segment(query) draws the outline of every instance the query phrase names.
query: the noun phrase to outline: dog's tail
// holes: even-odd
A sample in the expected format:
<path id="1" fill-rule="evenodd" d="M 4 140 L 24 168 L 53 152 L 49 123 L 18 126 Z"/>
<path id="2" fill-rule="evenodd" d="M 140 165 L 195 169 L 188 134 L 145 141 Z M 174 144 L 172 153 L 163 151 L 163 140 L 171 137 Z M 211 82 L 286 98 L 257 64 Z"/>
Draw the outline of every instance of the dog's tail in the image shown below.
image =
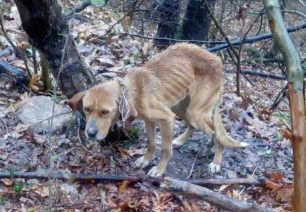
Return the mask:
<path id="1" fill-rule="evenodd" d="M 217 139 L 224 147 L 233 148 L 245 147 L 249 145 L 248 144 L 244 142 L 240 142 L 234 139 L 228 135 L 224 126 L 222 122 L 219 106 L 219 104 L 217 104 L 214 110 L 213 115 L 213 122 L 215 135 L 215 139 Z"/>

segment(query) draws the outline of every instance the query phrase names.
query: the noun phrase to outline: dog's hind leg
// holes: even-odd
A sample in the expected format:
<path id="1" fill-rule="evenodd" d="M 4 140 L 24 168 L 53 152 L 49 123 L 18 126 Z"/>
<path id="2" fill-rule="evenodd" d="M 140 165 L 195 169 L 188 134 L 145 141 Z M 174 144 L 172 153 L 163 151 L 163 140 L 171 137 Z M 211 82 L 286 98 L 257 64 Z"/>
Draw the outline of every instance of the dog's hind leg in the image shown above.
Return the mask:
<path id="1" fill-rule="evenodd" d="M 220 172 L 221 168 L 221 164 L 222 160 L 224 147 L 223 146 L 215 137 L 214 135 L 213 138 L 215 145 L 215 152 L 213 162 L 210 163 L 208 167 L 211 174 L 215 173 Z"/>
<path id="2" fill-rule="evenodd" d="M 145 168 L 150 163 L 154 156 L 155 150 L 155 135 L 156 137 L 155 123 L 151 121 L 145 120 L 145 124 L 147 136 L 148 144 L 147 151 L 145 155 L 136 160 L 135 164 L 134 162 L 134 167 L 137 168 Z"/>
<path id="3" fill-rule="evenodd" d="M 188 140 L 188 138 L 192 135 L 195 130 L 192 126 L 188 124 L 188 128 L 181 134 L 179 136 L 173 140 L 173 146 L 175 147 L 179 147 L 185 144 Z"/>
<path id="4" fill-rule="evenodd" d="M 213 174 L 213 173 L 220 172 L 222 159 L 223 155 L 224 146 L 220 143 L 217 139 L 215 135 L 213 122 L 212 119 L 212 113 L 208 112 L 210 113 L 205 113 L 201 115 L 195 116 L 192 117 L 193 123 L 195 125 L 194 127 L 201 130 L 209 136 L 215 144 L 215 152 L 213 162 L 212 161 L 209 165 L 209 172 Z"/>

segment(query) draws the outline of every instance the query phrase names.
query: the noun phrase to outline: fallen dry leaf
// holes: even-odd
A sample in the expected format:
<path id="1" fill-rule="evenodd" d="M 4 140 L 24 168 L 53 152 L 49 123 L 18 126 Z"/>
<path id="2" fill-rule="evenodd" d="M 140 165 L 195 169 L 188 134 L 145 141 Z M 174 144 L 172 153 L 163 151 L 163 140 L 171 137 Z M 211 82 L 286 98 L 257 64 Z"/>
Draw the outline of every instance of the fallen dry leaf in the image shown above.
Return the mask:
<path id="1" fill-rule="evenodd" d="M 136 148 L 131 146 L 129 149 L 124 149 L 124 150 L 129 156 L 140 155 L 144 155 L 146 153 L 146 149 L 144 148 L 136 149 Z"/>
<path id="2" fill-rule="evenodd" d="M 49 196 L 49 189 L 48 187 L 38 186 L 34 186 L 30 189 L 35 193 L 38 194 L 41 198 L 45 198 Z"/>
<path id="3" fill-rule="evenodd" d="M 125 180 L 126 181 L 123 181 L 119 187 L 119 193 L 124 193 L 126 191 L 127 187 L 130 182 Z"/>
<path id="4" fill-rule="evenodd" d="M 265 183 L 266 188 L 268 188 L 272 190 L 275 190 L 281 187 L 281 185 L 273 182 L 269 180 L 266 180 Z"/>
<path id="5" fill-rule="evenodd" d="M 293 196 L 293 188 L 292 186 L 288 187 L 286 186 L 281 188 L 276 191 L 276 200 L 283 202 L 291 202 L 291 200 Z"/>
<path id="6" fill-rule="evenodd" d="M 281 135 L 285 138 L 289 139 L 290 141 L 292 138 L 292 133 L 286 128 L 288 127 L 283 126 L 280 130 Z"/>
<path id="7" fill-rule="evenodd" d="M 1 182 L 3 182 L 5 186 L 12 186 L 13 183 L 11 179 L 5 178 L 3 178 L 2 180 L 1 178 Z"/>
<path id="8" fill-rule="evenodd" d="M 43 90 L 43 85 L 41 79 L 41 78 L 38 74 L 34 74 L 34 76 L 33 74 L 30 80 L 29 85 L 30 90 L 35 91 L 33 92 L 38 92 L 42 90 Z"/>

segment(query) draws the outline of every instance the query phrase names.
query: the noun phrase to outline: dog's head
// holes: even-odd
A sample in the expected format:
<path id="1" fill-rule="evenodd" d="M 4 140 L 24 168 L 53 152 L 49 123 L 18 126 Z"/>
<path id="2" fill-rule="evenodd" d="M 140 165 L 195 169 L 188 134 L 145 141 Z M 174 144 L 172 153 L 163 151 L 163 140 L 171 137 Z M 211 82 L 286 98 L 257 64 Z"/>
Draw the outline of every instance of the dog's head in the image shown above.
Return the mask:
<path id="1" fill-rule="evenodd" d="M 85 91 L 76 94 L 68 101 L 68 105 L 72 108 L 73 111 L 76 111 L 78 103 L 82 101 L 82 108 L 86 117 L 86 122 L 85 135 L 89 138 L 95 139 L 100 141 L 104 139 L 107 135 L 111 127 L 118 118 L 119 116 L 119 105 L 120 87 L 118 81 L 110 81 L 95 86 Z"/>

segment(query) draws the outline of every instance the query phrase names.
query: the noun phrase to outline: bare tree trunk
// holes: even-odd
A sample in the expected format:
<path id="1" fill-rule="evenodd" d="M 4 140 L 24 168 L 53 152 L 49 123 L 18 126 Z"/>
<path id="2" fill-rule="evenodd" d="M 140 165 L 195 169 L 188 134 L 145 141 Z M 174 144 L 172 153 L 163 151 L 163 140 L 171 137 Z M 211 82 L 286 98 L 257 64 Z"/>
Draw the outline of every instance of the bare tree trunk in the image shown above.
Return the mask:
<path id="1" fill-rule="evenodd" d="M 203 0 L 189 0 L 187 6 L 184 18 L 182 25 L 182 29 L 180 37 L 182 39 L 191 40 L 189 39 L 198 40 L 207 40 L 208 38 L 208 33 L 211 20 L 207 7 L 204 6 Z M 211 8 L 214 8 L 215 4 L 215 0 L 208 0 L 207 3 Z"/>
<path id="2" fill-rule="evenodd" d="M 299 212 L 306 211 L 306 207 L 305 203 L 306 199 L 306 146 L 305 113 L 304 84 L 304 75 L 299 54 L 293 44 L 285 27 L 280 10 L 280 6 L 278 0 L 264 0 L 265 7 L 268 16 L 270 27 L 274 35 L 274 38 L 277 43 L 284 58 L 287 70 L 290 106 L 291 113 L 292 135 L 293 158 L 294 164 L 294 190 L 293 205 L 294 211 Z"/>
<path id="3" fill-rule="evenodd" d="M 80 91 L 84 90 L 91 86 L 94 82 L 94 77 L 82 61 L 75 44 L 69 32 L 68 25 L 62 14 L 60 5 L 58 4 L 57 0 L 15 0 L 21 19 L 23 28 L 27 33 L 30 39 L 30 43 L 38 49 L 41 55 L 46 61 L 55 79 L 59 78 L 58 84 L 64 94 L 69 97 Z M 63 63 L 61 64 L 61 59 L 67 35 L 69 37 L 65 51 Z M 61 65 L 62 66 L 62 70 L 59 74 Z"/>
<path id="4" fill-rule="evenodd" d="M 157 34 L 156 32 L 156 37 L 169 38 L 175 38 L 175 37 L 179 23 L 180 7 L 180 0 L 164 0 L 162 4 L 158 8 L 158 10 L 160 22 L 158 25 Z M 166 40 L 154 40 L 154 45 L 158 46 L 162 46 L 166 47 L 171 44 L 171 42 Z"/>

